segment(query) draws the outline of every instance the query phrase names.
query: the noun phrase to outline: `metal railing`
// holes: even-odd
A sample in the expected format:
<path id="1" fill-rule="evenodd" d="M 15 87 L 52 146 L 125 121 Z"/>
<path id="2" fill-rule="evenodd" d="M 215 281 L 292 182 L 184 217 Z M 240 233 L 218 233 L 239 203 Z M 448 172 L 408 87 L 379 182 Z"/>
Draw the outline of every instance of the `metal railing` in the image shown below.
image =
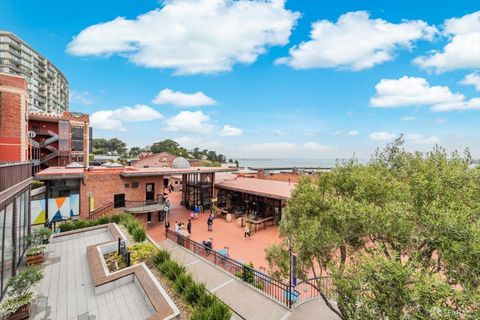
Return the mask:
<path id="1" fill-rule="evenodd" d="M 289 285 L 274 279 L 266 274 L 252 268 L 244 264 L 214 250 L 208 248 L 203 245 L 170 230 L 167 230 L 166 237 L 171 240 L 182 246 L 193 253 L 202 257 L 215 265 L 236 276 L 245 282 L 255 287 L 267 296 L 289 308 L 292 308 L 296 300 L 298 293 L 293 290 Z"/>
<path id="2" fill-rule="evenodd" d="M 155 200 L 137 201 L 133 201 L 127 200 L 123 201 L 124 203 L 124 208 L 127 209 L 135 210 L 136 211 L 149 210 L 155 207 L 155 208 L 161 206 L 163 203 L 162 199 L 153 199 Z M 160 210 L 160 207 L 156 209 Z"/>
<path id="3" fill-rule="evenodd" d="M 321 293 L 325 294 L 329 299 L 335 298 L 335 292 L 332 277 L 322 277 L 312 278 L 308 279 L 299 281 L 294 290 L 298 293 L 296 304 L 297 305 L 309 300 L 319 298 L 321 297 Z"/>
<path id="4" fill-rule="evenodd" d="M 113 210 L 114 208 L 114 202 L 111 202 L 89 213 L 89 219 L 94 219 L 99 217 Z"/>
<path id="5" fill-rule="evenodd" d="M 29 178 L 32 176 L 32 164 L 29 162 L 18 162 L 14 163 L 6 163 L 4 164 L 0 163 L 0 192 L 1 192 Z"/>

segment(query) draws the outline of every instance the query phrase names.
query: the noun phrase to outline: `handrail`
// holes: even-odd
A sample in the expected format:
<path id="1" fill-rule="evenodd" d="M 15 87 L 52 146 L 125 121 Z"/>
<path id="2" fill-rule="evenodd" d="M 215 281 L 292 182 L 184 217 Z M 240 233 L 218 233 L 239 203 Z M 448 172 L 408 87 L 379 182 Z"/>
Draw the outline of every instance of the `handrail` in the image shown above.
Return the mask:
<path id="1" fill-rule="evenodd" d="M 114 203 L 113 201 L 99 208 L 90 213 L 89 218 L 90 219 L 94 219 L 96 216 L 105 214 L 106 212 L 111 211 L 114 207 Z"/>
<path id="2" fill-rule="evenodd" d="M 292 308 L 296 300 L 297 292 L 293 290 L 291 286 L 273 278 L 268 275 L 218 252 L 183 236 L 170 230 L 166 230 L 166 238 L 175 242 L 193 253 L 202 257 L 215 265 L 236 276 L 255 287 L 264 294 L 270 298 L 289 308 Z"/>
<path id="3" fill-rule="evenodd" d="M 304 280 L 300 280 L 295 287 L 295 289 L 299 294 L 298 299 L 296 303 L 297 305 L 311 299 L 320 298 L 323 293 L 326 297 L 330 298 L 334 297 L 335 293 L 333 285 L 333 281 L 331 277 L 327 276 L 321 276 L 319 277 L 306 279 Z M 318 286 L 320 280 L 320 287 Z"/>

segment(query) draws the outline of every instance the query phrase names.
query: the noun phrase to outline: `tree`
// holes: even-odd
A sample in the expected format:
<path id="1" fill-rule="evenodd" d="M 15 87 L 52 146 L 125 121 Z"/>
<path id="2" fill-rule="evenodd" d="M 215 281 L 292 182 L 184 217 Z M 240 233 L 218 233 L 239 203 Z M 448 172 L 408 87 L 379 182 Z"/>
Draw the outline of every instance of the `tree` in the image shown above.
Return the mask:
<path id="1" fill-rule="evenodd" d="M 480 184 L 480 171 L 471 167 L 472 161 L 467 150 L 463 157 L 456 153 L 449 155 L 440 146 L 428 153 L 411 153 L 404 150 L 402 136 L 383 150 L 378 150 L 367 165 L 361 165 L 354 159 L 338 165 L 329 173 L 324 173 L 312 178 L 301 179 L 288 202 L 280 226 L 280 233 L 293 244 L 293 250 L 298 257 L 301 276 L 313 275 L 316 279 L 316 287 L 321 289 L 324 275 L 332 278 L 340 315 L 346 319 L 470 319 L 480 317 Z M 278 252 L 288 250 L 285 244 L 267 249 L 267 259 L 271 269 L 276 271 L 276 277 L 286 278 L 284 255 Z M 324 292 L 323 298 L 329 302 Z"/>
<path id="2" fill-rule="evenodd" d="M 170 139 L 165 140 L 153 143 L 150 149 L 151 152 L 156 153 L 167 152 L 177 156 L 186 157 L 184 158 L 189 158 L 189 154 L 187 150 L 179 145 L 178 143 Z"/>
<path id="3" fill-rule="evenodd" d="M 132 147 L 131 149 L 130 147 L 129 153 L 129 157 L 133 158 L 138 157 L 138 155 L 142 152 L 142 148 L 138 147 Z"/>
<path id="4" fill-rule="evenodd" d="M 101 138 L 97 138 L 99 139 L 93 139 L 92 143 L 93 151 L 94 154 L 107 154 L 114 155 L 112 154 L 122 155 L 125 153 L 126 149 L 126 143 L 116 138 L 113 138 L 108 140 Z"/>

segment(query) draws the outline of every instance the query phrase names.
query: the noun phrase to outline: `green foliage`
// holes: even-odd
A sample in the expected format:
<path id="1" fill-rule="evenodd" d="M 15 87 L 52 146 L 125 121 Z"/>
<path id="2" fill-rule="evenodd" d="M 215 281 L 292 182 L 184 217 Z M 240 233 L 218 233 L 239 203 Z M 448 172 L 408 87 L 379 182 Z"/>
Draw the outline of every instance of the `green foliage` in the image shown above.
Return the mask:
<path id="1" fill-rule="evenodd" d="M 206 289 L 205 284 L 201 283 L 192 282 L 185 288 L 184 293 L 184 295 L 185 301 L 191 305 L 195 305 L 199 302 L 201 297 L 207 293 L 205 293 Z"/>
<path id="2" fill-rule="evenodd" d="M 122 216 L 118 214 L 115 214 L 110 216 L 110 219 L 112 223 L 120 224 L 121 220 L 122 220 Z"/>
<path id="3" fill-rule="evenodd" d="M 96 218 L 97 224 L 97 225 L 101 225 L 110 223 L 110 219 L 108 215 L 103 215 L 105 216 L 102 216 L 97 219 Z"/>
<path id="4" fill-rule="evenodd" d="M 190 320 L 229 320 L 232 315 L 230 309 L 224 304 L 217 300 L 208 308 L 204 308 L 199 306 L 194 309 L 190 318 Z"/>
<path id="5" fill-rule="evenodd" d="M 137 263 L 150 261 L 153 257 L 158 251 L 157 247 L 150 242 L 145 242 L 147 243 L 138 243 L 133 245 L 129 247 L 129 250 L 131 254 L 131 258 L 132 264 L 137 264 Z"/>
<path id="6" fill-rule="evenodd" d="M 471 319 L 480 317 L 480 171 L 472 167 L 472 160 L 467 150 L 462 157 L 457 152 L 450 155 L 438 146 L 428 153 L 411 153 L 404 150 L 402 136 L 383 150 L 378 150 L 368 164 L 360 164 L 354 159 L 338 164 L 331 172 L 301 179 L 289 199 L 280 226 L 280 233 L 293 245 L 293 252 L 297 255 L 300 277 L 310 274 L 317 276 L 333 276 L 339 309 L 346 319 Z M 267 258 L 270 268 L 277 276 L 285 279 L 288 245 L 286 241 L 283 245 L 267 249 Z"/>
<path id="7" fill-rule="evenodd" d="M 27 250 L 25 254 L 27 255 L 25 256 L 32 256 L 40 254 L 44 252 L 45 248 L 46 247 L 40 246 L 38 247 L 33 247 Z"/>
<path id="8" fill-rule="evenodd" d="M 65 232 L 73 230 L 75 230 L 75 227 L 73 223 L 66 221 L 68 222 L 65 222 L 59 225 L 60 230 L 61 232 Z"/>
<path id="9" fill-rule="evenodd" d="M 10 296 L 4 299 L 3 300 L 0 304 L 0 312 L 5 316 L 7 316 L 11 314 L 14 314 L 17 310 L 31 302 L 35 299 L 36 295 L 34 292 L 28 292 L 19 296 Z"/>
<path id="10" fill-rule="evenodd" d="M 35 180 L 36 179 L 32 180 L 31 184 L 31 188 L 32 190 L 38 188 L 42 187 L 46 184 L 43 181 Z"/>
<path id="11" fill-rule="evenodd" d="M 175 281 L 177 277 L 181 274 L 185 273 L 186 271 L 185 267 L 180 265 L 176 262 L 172 260 L 168 260 L 161 264 L 159 268 L 160 272 L 170 280 Z"/>
<path id="12" fill-rule="evenodd" d="M 174 283 L 174 287 L 176 292 L 179 294 L 183 294 L 188 286 L 192 284 L 193 282 L 193 280 L 190 274 L 185 273 L 181 273 L 183 274 L 178 275 Z"/>
<path id="13" fill-rule="evenodd" d="M 26 268 L 15 276 L 9 279 L 8 284 L 8 292 L 9 296 L 20 296 L 25 294 L 29 292 L 34 285 L 40 281 L 43 277 L 43 272 L 41 268 L 36 266 L 32 266 Z"/>
<path id="14" fill-rule="evenodd" d="M 146 232 L 144 228 L 142 227 L 138 227 L 140 228 L 136 228 L 132 231 L 132 235 L 135 241 L 140 242 L 142 242 L 146 240 Z"/>
<path id="15" fill-rule="evenodd" d="M 112 155 L 116 154 L 118 155 L 122 155 L 125 153 L 126 149 L 126 143 L 116 138 L 113 138 L 108 140 L 101 138 L 96 138 L 98 139 L 93 139 L 92 143 L 93 153 L 99 155 L 108 155 L 106 154 Z"/>
<path id="16" fill-rule="evenodd" d="M 158 267 L 163 263 L 166 261 L 170 260 L 170 255 L 168 251 L 164 250 L 158 250 L 152 257 L 152 263 L 157 267 Z"/>
<path id="17" fill-rule="evenodd" d="M 73 222 L 74 228 L 75 229 L 79 229 L 86 228 L 88 225 L 87 221 L 83 220 L 77 220 Z"/>
<path id="18" fill-rule="evenodd" d="M 170 139 L 165 139 L 165 140 L 153 143 L 150 149 L 151 152 L 156 153 L 167 152 L 177 156 L 188 158 L 189 156 L 188 152 L 185 148 L 181 147 L 178 143 Z"/>

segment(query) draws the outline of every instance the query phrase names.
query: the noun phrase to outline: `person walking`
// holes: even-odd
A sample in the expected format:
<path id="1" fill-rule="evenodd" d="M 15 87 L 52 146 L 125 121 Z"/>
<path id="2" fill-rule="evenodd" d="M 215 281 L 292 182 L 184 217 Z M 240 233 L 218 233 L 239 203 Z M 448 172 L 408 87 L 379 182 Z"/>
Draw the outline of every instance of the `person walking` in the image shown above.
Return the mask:
<path id="1" fill-rule="evenodd" d="M 244 230 L 244 239 L 248 238 L 247 237 L 247 235 L 250 239 L 251 235 L 250 229 L 248 224 L 246 224 Z"/>
<path id="2" fill-rule="evenodd" d="M 175 233 L 178 233 L 180 228 L 179 224 L 176 220 L 175 222 L 174 229 Z"/>
<path id="3" fill-rule="evenodd" d="M 165 226 L 166 232 L 166 234 L 168 229 L 169 231 L 170 225 L 170 224 L 168 220 L 165 221 Z"/>
<path id="4" fill-rule="evenodd" d="M 211 214 L 208 218 L 207 223 L 208 227 L 208 231 L 212 232 L 213 228 L 213 217 Z"/>
<path id="5" fill-rule="evenodd" d="M 188 233 L 191 234 L 191 221 L 192 220 L 188 219 L 187 228 Z"/>

